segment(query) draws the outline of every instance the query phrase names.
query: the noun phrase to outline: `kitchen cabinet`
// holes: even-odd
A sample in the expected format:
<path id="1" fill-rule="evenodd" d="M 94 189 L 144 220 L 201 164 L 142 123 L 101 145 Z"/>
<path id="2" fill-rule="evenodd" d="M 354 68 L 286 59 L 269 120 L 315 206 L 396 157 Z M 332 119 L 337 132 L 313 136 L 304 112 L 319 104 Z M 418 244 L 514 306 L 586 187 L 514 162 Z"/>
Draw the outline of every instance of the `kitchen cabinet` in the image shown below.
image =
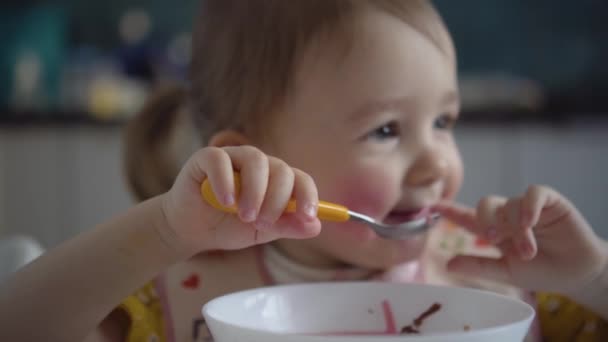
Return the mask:
<path id="1" fill-rule="evenodd" d="M 1 169 L 0 188 L 2 192 L 0 198 L 0 226 L 4 227 L 4 233 L 19 233 L 32 235 L 46 246 L 51 246 L 73 235 L 98 223 L 127 208 L 132 203 L 123 178 L 121 147 L 122 130 L 118 127 L 50 127 L 0 129 L 0 161 Z"/>

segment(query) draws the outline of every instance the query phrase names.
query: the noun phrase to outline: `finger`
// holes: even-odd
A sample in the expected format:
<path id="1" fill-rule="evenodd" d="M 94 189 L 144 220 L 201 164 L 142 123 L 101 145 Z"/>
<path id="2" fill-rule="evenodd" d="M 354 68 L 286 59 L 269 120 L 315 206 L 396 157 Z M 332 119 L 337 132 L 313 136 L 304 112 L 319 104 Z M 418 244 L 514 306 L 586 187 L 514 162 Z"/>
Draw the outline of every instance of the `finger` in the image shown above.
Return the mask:
<path id="1" fill-rule="evenodd" d="M 305 221 L 313 221 L 317 218 L 318 202 L 319 204 L 318 191 L 315 182 L 308 174 L 298 169 L 293 169 L 295 177 L 294 182 L 294 189 L 293 194 L 296 201 L 296 214 Z"/>
<path id="2" fill-rule="evenodd" d="M 284 212 L 288 202 L 291 199 L 294 186 L 294 181 L 295 175 L 292 169 L 284 162 L 275 158 L 269 158 L 269 178 L 268 185 L 261 209 L 255 224 L 256 228 L 264 230 L 270 228 L 280 217 Z"/>
<path id="3" fill-rule="evenodd" d="M 440 214 L 446 219 L 469 230 L 473 233 L 480 236 L 483 232 L 474 230 L 480 225 L 478 223 L 475 209 L 467 207 L 466 206 L 454 203 L 449 203 L 445 202 L 437 205 L 433 208 L 436 212 Z"/>
<path id="4" fill-rule="evenodd" d="M 478 219 L 479 229 L 486 238 L 493 243 L 500 241 L 503 234 L 504 233 L 499 230 L 500 218 L 504 214 L 500 212 L 501 209 L 507 201 L 505 198 L 496 196 L 491 196 L 484 198 L 479 202 L 476 210 Z"/>
<path id="5" fill-rule="evenodd" d="M 258 229 L 252 230 L 250 244 L 261 244 L 277 240 L 282 238 L 293 239 L 306 239 L 315 237 L 321 232 L 321 222 L 317 219 L 312 221 L 304 222 L 298 217 L 295 215 L 285 215 L 280 217 L 278 221 L 274 224 L 272 229 L 260 230 Z"/>
<path id="6" fill-rule="evenodd" d="M 321 231 L 321 222 L 316 217 L 312 220 L 305 221 L 296 215 L 285 215 L 279 219 L 276 225 L 279 229 L 279 237 L 293 239 L 305 239 L 317 236 Z"/>
<path id="7" fill-rule="evenodd" d="M 502 206 L 496 209 L 496 222 L 497 228 L 496 235 L 492 240 L 493 244 L 498 244 L 506 239 L 510 239 L 514 236 L 523 233 L 524 229 L 519 226 L 520 219 L 519 218 L 521 211 L 521 198 L 512 198 L 507 200 Z"/>
<path id="8" fill-rule="evenodd" d="M 522 198 L 518 197 L 514 197 L 507 200 L 503 208 L 504 215 L 503 218 L 504 221 L 502 222 L 505 226 L 510 228 L 510 233 L 516 234 L 519 231 L 523 231 L 526 229 L 521 225 L 522 205 Z"/>
<path id="9" fill-rule="evenodd" d="M 516 257 L 520 256 L 518 255 L 516 250 L 511 239 L 508 239 L 497 244 L 496 246 L 499 250 L 501 253 L 502 257 Z"/>
<path id="10" fill-rule="evenodd" d="M 240 146 L 236 147 L 227 147 L 223 149 L 230 155 L 235 170 L 240 171 L 241 187 L 241 192 L 238 199 L 239 207 L 239 216 L 243 222 L 250 223 L 256 220 L 264 199 L 267 190 L 269 173 L 268 157 L 262 152 L 254 147 L 246 146 Z"/>
<path id="11" fill-rule="evenodd" d="M 504 225 L 499 229 L 507 235 L 502 238 L 511 238 L 515 253 L 511 253 L 524 260 L 531 260 L 536 256 L 537 250 L 537 245 L 534 233 L 531 229 L 531 227 L 524 223 L 525 209 L 524 198 L 517 197 L 508 200 L 503 209 L 504 213 Z"/>
<path id="12" fill-rule="evenodd" d="M 536 256 L 537 252 L 537 243 L 535 238 L 534 233 L 531 229 L 527 229 L 527 230 L 514 236 L 513 239 L 513 244 L 517 252 L 519 257 L 523 260 L 532 260 Z"/>
<path id="13" fill-rule="evenodd" d="M 233 174 L 233 168 L 231 160 L 228 154 L 220 148 L 210 147 L 201 150 L 193 155 L 194 167 L 194 174 L 192 176 L 197 184 L 201 183 L 203 179 L 207 178 L 216 197 L 223 205 L 230 206 L 235 203 L 235 188 Z"/>
<path id="14" fill-rule="evenodd" d="M 559 202 L 560 196 L 553 190 L 545 186 L 533 185 L 528 188 L 523 198 L 522 209 L 523 211 L 522 224 L 528 228 L 533 227 L 540 223 L 541 217 L 543 210 L 552 207 Z M 563 210 L 567 212 L 567 209 Z M 561 212 L 562 210 L 557 211 Z"/>
<path id="15" fill-rule="evenodd" d="M 469 276 L 478 277 L 503 283 L 512 283 L 512 277 L 504 257 L 500 259 L 495 259 L 479 257 L 459 255 L 451 259 L 448 263 L 447 267 L 449 271 Z"/>

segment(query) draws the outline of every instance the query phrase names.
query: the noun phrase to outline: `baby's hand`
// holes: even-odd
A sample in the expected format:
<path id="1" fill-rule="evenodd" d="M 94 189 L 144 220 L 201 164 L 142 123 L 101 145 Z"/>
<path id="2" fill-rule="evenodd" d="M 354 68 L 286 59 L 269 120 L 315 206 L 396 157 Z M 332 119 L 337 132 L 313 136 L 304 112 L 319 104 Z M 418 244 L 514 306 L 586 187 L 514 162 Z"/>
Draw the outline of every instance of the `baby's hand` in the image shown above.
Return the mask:
<path id="1" fill-rule="evenodd" d="M 508 283 L 524 288 L 535 290 L 553 291 L 568 295 L 572 295 L 599 276 L 608 263 L 605 243 L 599 238 L 576 208 L 563 196 L 551 188 L 540 186 L 531 186 L 523 196 L 513 198 L 489 197 L 482 199 L 476 210 L 451 204 L 443 204 L 436 209 L 446 218 L 465 227 L 475 234 L 493 242 L 502 251 L 502 259 L 492 259 L 467 256 L 457 256 L 449 262 L 448 269 L 454 271 Z"/>
<path id="2" fill-rule="evenodd" d="M 218 249 L 240 249 L 281 238 L 308 238 L 316 236 L 320 231 L 321 224 L 316 216 L 318 200 L 317 190 L 312 178 L 300 170 L 292 168 L 279 159 L 268 156 L 252 146 L 239 146 L 219 148 L 213 147 L 204 148 L 195 153 L 182 169 L 170 191 L 163 195 L 163 209 L 167 224 L 163 234 L 173 249 L 183 249 L 184 253 L 191 255 L 203 251 Z M 238 203 L 238 215 L 225 213 L 211 207 L 202 197 L 200 189 L 204 179 L 208 179 L 216 196 L 221 203 L 228 206 Z M 292 196 L 298 202 L 296 214 L 282 214 Z M 240 171 L 241 185 L 239 198 L 235 198 L 234 170 Z"/>

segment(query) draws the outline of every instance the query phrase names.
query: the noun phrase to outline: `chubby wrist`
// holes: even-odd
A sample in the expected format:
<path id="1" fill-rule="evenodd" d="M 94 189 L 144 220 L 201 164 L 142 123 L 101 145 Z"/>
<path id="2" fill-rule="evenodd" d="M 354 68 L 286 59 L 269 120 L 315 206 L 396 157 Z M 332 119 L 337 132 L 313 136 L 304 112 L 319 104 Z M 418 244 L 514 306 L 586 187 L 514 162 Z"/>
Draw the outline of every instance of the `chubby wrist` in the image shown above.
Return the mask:
<path id="1" fill-rule="evenodd" d="M 573 300 L 593 311 L 597 314 L 603 317 L 603 319 L 608 320 L 608 243 L 603 241 L 603 257 L 600 270 L 595 275 L 590 282 L 580 287 L 576 293 L 570 296 Z"/>
<path id="2" fill-rule="evenodd" d="M 177 235 L 171 225 L 167 213 L 167 198 L 168 194 L 164 194 L 152 199 L 157 203 L 155 213 L 154 226 L 154 230 L 156 234 L 165 247 L 171 258 L 175 260 L 176 262 L 188 259 L 201 251 L 193 246 L 189 246 L 183 243 L 181 239 Z"/>

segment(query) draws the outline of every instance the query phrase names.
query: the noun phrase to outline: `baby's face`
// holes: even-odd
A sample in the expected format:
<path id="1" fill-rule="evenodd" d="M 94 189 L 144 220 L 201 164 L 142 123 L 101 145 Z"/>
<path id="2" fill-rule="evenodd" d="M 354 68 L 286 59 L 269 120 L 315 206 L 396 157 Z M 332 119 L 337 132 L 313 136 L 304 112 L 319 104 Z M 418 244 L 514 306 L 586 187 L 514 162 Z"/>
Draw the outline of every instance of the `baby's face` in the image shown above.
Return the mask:
<path id="1" fill-rule="evenodd" d="M 453 197 L 460 186 L 462 177 L 462 164 L 452 133 L 452 126 L 459 112 L 459 106 L 454 57 L 443 52 L 426 37 L 398 19 L 383 13 L 375 12 L 364 15 L 355 37 L 347 47 L 339 41 L 326 41 L 310 48 L 301 61 L 293 91 L 276 126 L 273 145 L 268 152 L 307 172 L 315 179 L 321 200 L 336 202 L 381 221 L 395 223 L 402 221 L 413 212 L 432 206 L 442 199 Z M 357 223 L 324 223 L 321 235 L 309 241 L 284 241 L 280 243 L 310 263 L 326 264 L 345 263 L 374 268 L 385 267 L 418 257 L 425 241 L 425 235 L 405 241 L 390 241 L 379 238 L 367 227 Z"/>

